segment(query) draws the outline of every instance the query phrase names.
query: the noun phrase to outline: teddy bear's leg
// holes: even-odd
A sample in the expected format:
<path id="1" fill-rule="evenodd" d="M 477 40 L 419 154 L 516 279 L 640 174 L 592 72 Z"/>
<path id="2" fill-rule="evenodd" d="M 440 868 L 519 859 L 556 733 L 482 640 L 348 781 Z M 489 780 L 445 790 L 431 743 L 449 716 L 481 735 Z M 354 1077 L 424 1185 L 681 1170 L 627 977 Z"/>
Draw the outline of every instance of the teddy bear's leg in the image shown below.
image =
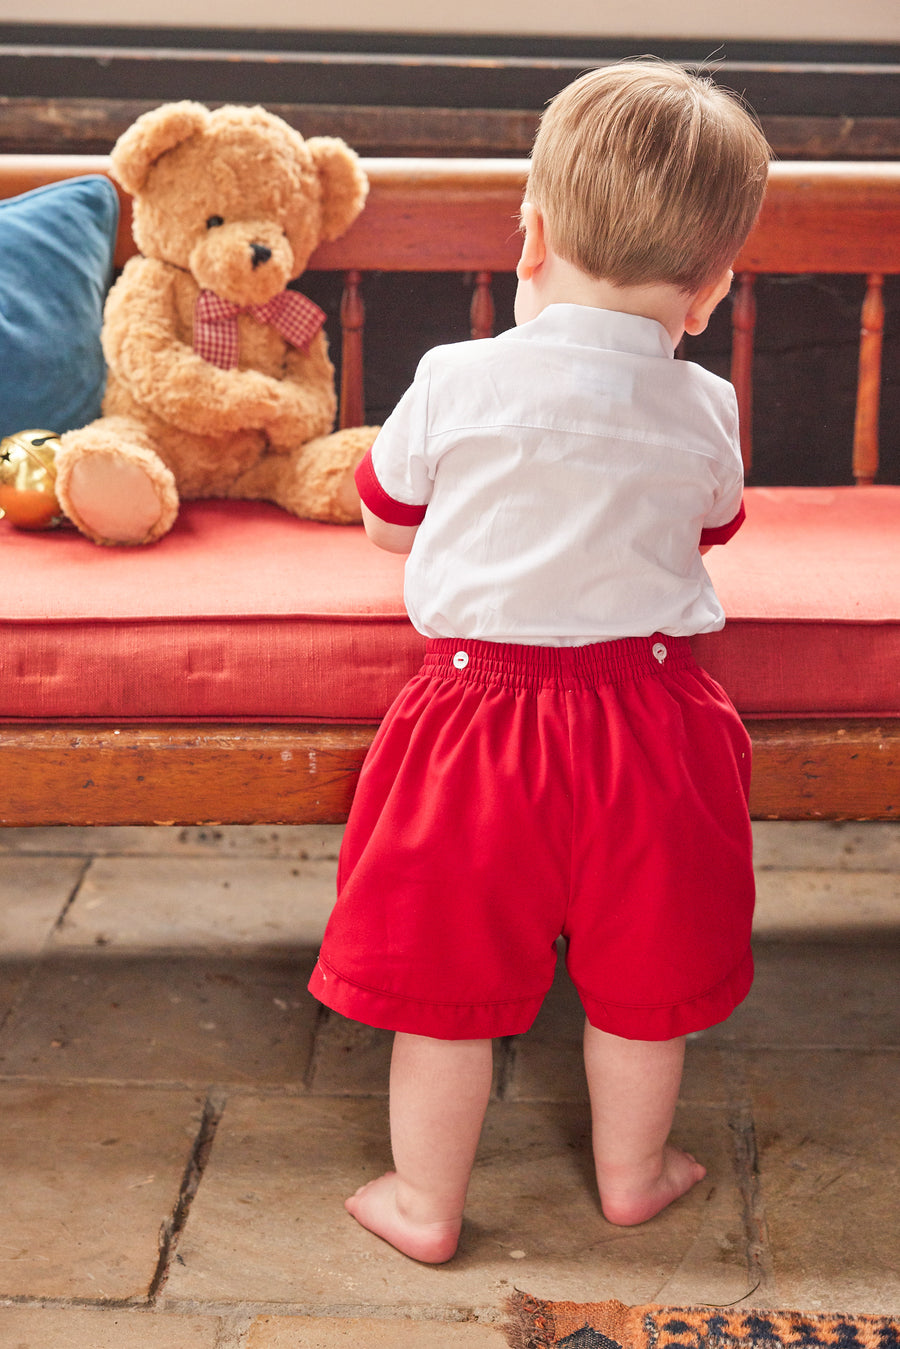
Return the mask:
<path id="1" fill-rule="evenodd" d="M 353 476 L 356 468 L 376 437 L 378 427 L 353 427 L 313 439 L 295 451 L 285 454 L 268 453 L 250 470 L 238 479 L 228 493 L 232 497 L 268 500 L 301 517 L 337 523 L 359 523 L 361 519 L 360 503 Z"/>
<path id="2" fill-rule="evenodd" d="M 100 544 L 143 544 L 155 541 L 170 529 L 178 510 L 179 498 L 173 475 L 156 452 L 141 425 L 126 417 L 110 416 L 63 435 L 57 461 L 57 494 L 64 512 L 83 534 Z"/>

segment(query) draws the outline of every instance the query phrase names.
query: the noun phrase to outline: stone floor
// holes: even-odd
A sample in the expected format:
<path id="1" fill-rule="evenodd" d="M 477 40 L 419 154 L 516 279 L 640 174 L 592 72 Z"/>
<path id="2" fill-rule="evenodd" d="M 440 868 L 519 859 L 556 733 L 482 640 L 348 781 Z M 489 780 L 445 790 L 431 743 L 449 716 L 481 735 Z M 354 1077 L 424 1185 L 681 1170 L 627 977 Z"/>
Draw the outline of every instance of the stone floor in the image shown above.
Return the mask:
<path id="1" fill-rule="evenodd" d="M 558 982 L 530 1034 L 497 1047 L 495 1087 L 473 1184 L 460 1254 L 444 1268 L 418 1266 L 357 1226 L 343 1211 L 341 1197 L 389 1163 L 385 1099 L 389 1038 L 324 1014 L 304 991 L 332 894 L 339 829 L 0 830 L 0 1159 L 3 1175 L 0 1247 L 0 1349 L 330 1349 L 334 1346 L 410 1349 L 502 1348 L 503 1300 L 515 1286 L 544 1297 L 900 1313 L 900 982 L 900 833 L 895 825 L 767 825 L 758 827 L 757 981 L 751 997 L 727 1024 L 692 1039 L 675 1134 L 708 1164 L 708 1180 L 653 1222 L 627 1231 L 605 1223 L 592 1190 L 585 1095 L 579 1060 L 580 1012 L 565 981 Z"/>

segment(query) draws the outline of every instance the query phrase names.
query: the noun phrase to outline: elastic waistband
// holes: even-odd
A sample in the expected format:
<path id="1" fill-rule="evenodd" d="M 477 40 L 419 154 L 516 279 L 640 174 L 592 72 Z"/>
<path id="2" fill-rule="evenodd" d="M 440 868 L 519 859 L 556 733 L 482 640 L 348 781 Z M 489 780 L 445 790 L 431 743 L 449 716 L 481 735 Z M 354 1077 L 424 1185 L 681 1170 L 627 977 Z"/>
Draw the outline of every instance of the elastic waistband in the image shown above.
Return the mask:
<path id="1" fill-rule="evenodd" d="M 427 640 L 422 674 L 500 683 L 508 687 L 523 688 L 553 687 L 559 689 L 617 683 L 694 665 L 689 638 L 654 634 L 649 637 L 629 638 L 578 646 L 552 647 L 445 638 Z"/>

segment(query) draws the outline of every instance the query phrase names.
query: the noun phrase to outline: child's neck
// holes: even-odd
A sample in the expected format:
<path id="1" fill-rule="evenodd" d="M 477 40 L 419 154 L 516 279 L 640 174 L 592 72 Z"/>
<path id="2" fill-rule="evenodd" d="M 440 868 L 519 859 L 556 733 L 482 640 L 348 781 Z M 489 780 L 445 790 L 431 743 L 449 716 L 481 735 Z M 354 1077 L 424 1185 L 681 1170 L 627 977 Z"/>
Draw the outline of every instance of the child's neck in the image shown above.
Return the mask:
<path id="1" fill-rule="evenodd" d="M 665 327 L 676 347 L 684 332 L 686 319 L 690 306 L 690 297 L 673 285 L 662 283 L 634 286 L 619 286 L 602 279 L 595 278 L 549 251 L 543 266 L 525 284 L 521 282 L 516 304 L 516 317 L 518 324 L 534 318 L 551 304 L 567 303 L 631 314 L 655 320 Z"/>

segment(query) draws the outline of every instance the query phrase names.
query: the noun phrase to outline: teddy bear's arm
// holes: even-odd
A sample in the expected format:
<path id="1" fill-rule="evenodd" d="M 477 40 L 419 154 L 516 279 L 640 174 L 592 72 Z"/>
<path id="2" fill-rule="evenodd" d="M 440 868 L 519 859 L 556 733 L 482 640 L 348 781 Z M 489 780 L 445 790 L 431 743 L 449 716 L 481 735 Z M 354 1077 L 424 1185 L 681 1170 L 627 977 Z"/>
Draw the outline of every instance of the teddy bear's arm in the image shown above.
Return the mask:
<path id="1" fill-rule="evenodd" d="M 129 261 L 107 298 L 102 336 L 103 351 L 112 374 L 125 384 L 133 398 L 182 430 L 200 434 L 223 434 L 247 428 L 266 429 L 280 411 L 279 382 L 253 370 L 223 370 L 199 357 L 179 336 L 174 268 L 152 259 L 136 258 Z"/>
<path id="2" fill-rule="evenodd" d="M 278 410 L 265 422 L 271 448 L 277 452 L 287 452 L 315 437 L 330 432 L 333 427 L 337 404 L 334 388 L 334 371 L 329 357 L 326 337 L 320 332 L 305 351 L 289 347 L 286 360 L 284 379 L 274 382 L 277 390 Z"/>

